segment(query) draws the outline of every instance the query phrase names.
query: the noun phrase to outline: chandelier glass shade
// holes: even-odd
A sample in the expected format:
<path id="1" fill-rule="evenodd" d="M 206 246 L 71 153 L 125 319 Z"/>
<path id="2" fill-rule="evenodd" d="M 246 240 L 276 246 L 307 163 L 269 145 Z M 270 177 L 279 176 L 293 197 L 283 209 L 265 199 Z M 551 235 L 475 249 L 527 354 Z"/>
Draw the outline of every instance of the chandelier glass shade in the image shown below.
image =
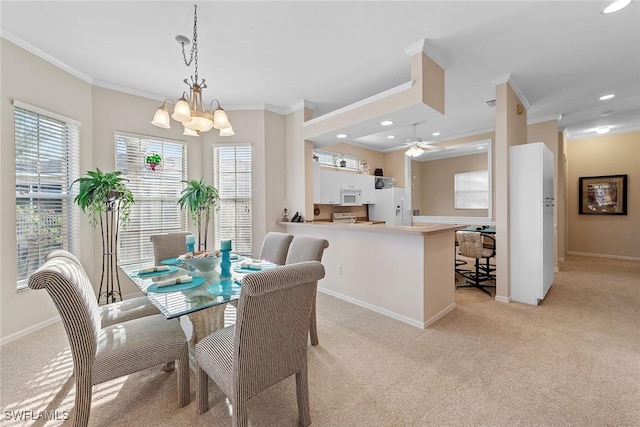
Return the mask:
<path id="1" fill-rule="evenodd" d="M 194 18 L 193 41 L 189 61 L 186 56 L 185 48 L 190 42 L 189 38 L 179 35 L 175 38 L 181 45 L 185 65 L 189 67 L 195 60 L 195 72 L 190 81 L 184 78 L 184 83 L 189 86 L 189 94 L 184 93 L 178 101 L 167 99 L 157 110 L 151 123 L 158 127 L 170 129 L 170 117 L 179 122 L 183 124 L 184 130 L 183 135 L 197 136 L 214 128 L 220 130 L 220 136 L 230 136 L 234 134 L 227 116 L 217 99 L 212 100 L 208 111 L 203 108 L 202 99 L 202 90 L 207 87 L 205 79 L 199 80 L 198 75 L 197 9 L 194 5 Z M 173 112 L 170 116 L 166 106 L 167 103 L 174 103 Z M 217 102 L 217 108 L 213 109 L 213 102 Z"/>

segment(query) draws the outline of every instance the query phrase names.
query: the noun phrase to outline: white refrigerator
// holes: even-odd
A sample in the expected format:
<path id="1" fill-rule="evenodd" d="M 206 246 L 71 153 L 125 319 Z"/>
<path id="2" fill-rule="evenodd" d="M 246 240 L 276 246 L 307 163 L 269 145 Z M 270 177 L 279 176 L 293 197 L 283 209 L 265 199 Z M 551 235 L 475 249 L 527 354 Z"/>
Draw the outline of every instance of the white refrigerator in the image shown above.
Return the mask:
<path id="1" fill-rule="evenodd" d="M 512 300 L 535 305 L 544 299 L 554 281 L 554 207 L 555 203 L 554 190 L 554 164 L 553 153 L 542 143 L 531 143 L 509 147 L 510 163 L 510 233 L 509 237 L 510 253 L 510 295 Z"/>
<path id="2" fill-rule="evenodd" d="M 393 188 L 375 189 L 375 204 L 368 205 L 369 219 L 371 221 L 385 221 L 385 225 L 400 226 L 404 224 L 404 219 L 405 215 L 404 208 L 404 201 L 403 197 L 404 189 L 400 188 L 392 187 Z"/>

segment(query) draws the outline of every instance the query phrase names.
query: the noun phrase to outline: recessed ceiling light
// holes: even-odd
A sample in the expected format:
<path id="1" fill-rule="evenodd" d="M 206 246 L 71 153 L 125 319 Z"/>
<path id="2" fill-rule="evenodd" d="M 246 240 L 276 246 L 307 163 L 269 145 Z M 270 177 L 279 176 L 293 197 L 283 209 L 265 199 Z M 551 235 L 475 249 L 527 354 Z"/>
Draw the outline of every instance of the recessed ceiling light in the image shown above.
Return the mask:
<path id="1" fill-rule="evenodd" d="M 618 11 L 624 8 L 630 4 L 632 0 L 616 0 L 611 3 L 601 11 L 602 14 L 610 14 Z"/>
<path id="2" fill-rule="evenodd" d="M 608 127 L 601 127 L 596 129 L 596 133 L 601 135 L 604 134 L 608 133 L 610 130 L 610 128 Z"/>
<path id="3" fill-rule="evenodd" d="M 440 132 L 436 132 L 432 133 L 432 136 L 439 136 L 440 134 Z"/>
<path id="4" fill-rule="evenodd" d="M 395 123 L 391 120 L 385 120 L 379 123 L 383 126 L 389 126 Z"/>
<path id="5" fill-rule="evenodd" d="M 394 135 L 390 135 L 386 137 L 389 139 L 393 139 L 396 137 Z"/>
<path id="6" fill-rule="evenodd" d="M 599 99 L 602 101 L 611 99 L 615 97 L 615 94 L 606 94 L 608 95 L 601 96 Z"/>
<path id="7" fill-rule="evenodd" d="M 610 110 L 608 111 L 606 111 L 601 114 L 602 117 L 605 117 L 610 115 L 615 111 Z"/>
<path id="8" fill-rule="evenodd" d="M 345 134 L 337 134 L 336 137 L 340 139 L 343 139 L 347 137 L 347 135 Z"/>

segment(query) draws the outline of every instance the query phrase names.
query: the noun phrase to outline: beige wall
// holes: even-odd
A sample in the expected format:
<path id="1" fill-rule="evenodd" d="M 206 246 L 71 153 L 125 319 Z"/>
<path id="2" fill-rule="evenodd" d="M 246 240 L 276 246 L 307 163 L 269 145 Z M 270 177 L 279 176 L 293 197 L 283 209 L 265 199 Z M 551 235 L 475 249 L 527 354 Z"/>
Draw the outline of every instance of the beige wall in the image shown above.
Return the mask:
<path id="1" fill-rule="evenodd" d="M 253 228 L 253 253 L 259 253 L 264 233 L 281 228 L 275 224 L 280 218 L 287 187 L 285 182 L 290 164 L 298 164 L 303 154 L 289 152 L 286 145 L 287 135 L 286 119 L 282 115 L 262 110 L 226 111 L 237 135 L 221 138 L 214 130 L 199 137 L 183 137 L 181 126 L 174 121 L 170 130 L 161 129 L 149 124 L 160 102 L 103 88 L 95 87 L 54 66 L 4 39 L 0 39 L 2 44 L 1 117 L 0 174 L 1 178 L 0 193 L 2 200 L 13 200 L 15 195 L 15 157 L 13 139 L 13 115 L 12 100 L 16 99 L 81 122 L 80 174 L 98 167 L 104 170 L 113 170 L 115 166 L 115 131 L 154 136 L 187 142 L 188 178 L 204 177 L 209 183 L 213 180 L 212 143 L 248 143 L 252 144 Z M 29 290 L 16 292 L 15 225 L 15 204 L 3 203 L 0 207 L 2 213 L 0 227 L 0 263 L 3 280 L 0 286 L 0 337 L 4 340 L 59 317 L 47 293 Z M 85 215 L 81 215 L 81 246 L 79 256 L 94 284 L 99 284 L 101 252 L 99 232 L 91 228 Z M 131 282 L 121 276 L 122 291 L 125 295 L 139 292 Z M 304 174 L 300 186 L 292 191 L 301 194 L 304 203 Z M 299 136 L 302 118 L 292 133 Z"/>
<path id="2" fill-rule="evenodd" d="M 454 190 L 454 173 L 483 170 L 487 169 L 487 155 L 483 153 L 422 162 L 417 162 L 419 171 L 422 177 L 420 198 L 422 202 L 419 206 L 414 199 L 412 202 L 412 209 L 420 209 L 420 216 L 488 217 L 488 209 L 455 209 Z"/>
<path id="3" fill-rule="evenodd" d="M 91 167 L 93 155 L 91 85 L 38 58 L 0 37 L 1 65 L 0 105 L 1 109 L 0 176 L 0 229 L 0 274 L 2 278 L 0 282 L 0 335 L 3 339 L 8 336 L 57 318 L 58 314 L 47 292 L 26 290 L 21 292 L 16 291 L 17 275 L 16 267 L 15 198 L 15 154 L 12 100 L 18 100 L 46 110 L 81 122 L 80 135 L 81 150 L 80 163 L 81 171 Z M 88 220 L 83 217 L 82 228 L 85 237 L 81 243 L 81 258 L 90 270 L 94 267 L 91 252 L 94 243 L 91 233 L 85 233 L 88 228 Z"/>
<path id="4" fill-rule="evenodd" d="M 628 133 L 602 136 L 589 139 L 572 140 L 567 142 L 568 188 L 567 200 L 568 252 L 572 253 L 640 260 L 640 131 Z M 627 194 L 628 198 L 627 215 L 578 215 L 578 187 L 579 177 L 609 175 L 628 174 Z"/>
<path id="5" fill-rule="evenodd" d="M 495 206 L 494 215 L 496 226 L 496 245 L 498 249 L 496 257 L 497 270 L 496 275 L 496 299 L 502 301 L 509 301 L 509 191 L 509 147 L 527 142 L 527 115 L 525 110 L 523 114 L 517 114 L 517 105 L 521 102 L 508 82 L 500 84 L 496 85 L 496 120 L 494 150 L 494 176 L 495 180 L 494 191 Z"/>
<path id="6" fill-rule="evenodd" d="M 565 197 L 564 188 L 563 161 L 564 155 L 563 146 L 560 142 L 557 119 L 528 125 L 527 130 L 527 143 L 543 142 L 550 150 L 553 154 L 554 160 L 554 196 L 555 200 L 554 207 L 554 247 L 555 251 L 554 258 L 554 269 L 559 270 L 559 258 L 564 258 L 564 245 L 561 238 L 558 238 L 564 234 L 564 209 Z"/>

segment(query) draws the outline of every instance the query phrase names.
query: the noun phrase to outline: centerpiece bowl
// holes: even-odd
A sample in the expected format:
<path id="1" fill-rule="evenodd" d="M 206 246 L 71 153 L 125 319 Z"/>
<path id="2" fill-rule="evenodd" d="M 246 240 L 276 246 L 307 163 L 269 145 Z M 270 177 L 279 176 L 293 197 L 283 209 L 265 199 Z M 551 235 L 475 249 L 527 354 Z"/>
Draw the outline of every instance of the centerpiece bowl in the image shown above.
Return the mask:
<path id="1" fill-rule="evenodd" d="M 210 281 L 214 279 L 217 274 L 218 276 L 220 272 L 216 272 L 216 267 L 218 267 L 221 261 L 221 257 L 216 255 L 215 253 L 207 252 L 202 252 L 200 253 L 188 253 L 180 256 L 178 259 L 184 260 L 187 265 L 199 271 L 204 278 Z"/>

